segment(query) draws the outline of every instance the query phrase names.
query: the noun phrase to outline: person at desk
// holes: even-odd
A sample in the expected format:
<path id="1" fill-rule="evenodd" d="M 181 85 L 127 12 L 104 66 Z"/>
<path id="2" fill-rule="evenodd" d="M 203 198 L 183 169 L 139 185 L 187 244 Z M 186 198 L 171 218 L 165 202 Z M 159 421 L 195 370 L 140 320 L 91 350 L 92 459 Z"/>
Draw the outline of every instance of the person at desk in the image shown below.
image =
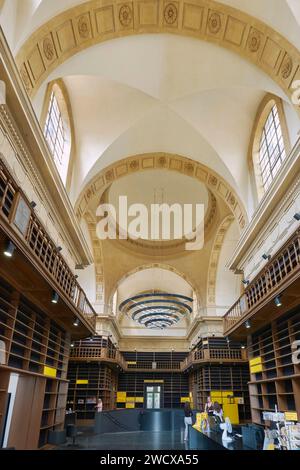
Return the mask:
<path id="1" fill-rule="evenodd" d="M 99 398 L 96 406 L 95 407 L 98 413 L 101 412 L 102 412 L 103 408 L 103 403 L 101 398 Z"/>
<path id="2" fill-rule="evenodd" d="M 218 402 L 214 402 L 213 409 L 213 414 L 215 418 L 216 424 L 219 424 L 224 422 L 224 415 L 223 410 L 221 406 Z"/>
<path id="3" fill-rule="evenodd" d="M 188 429 L 191 424 L 192 426 L 192 419 L 193 413 L 190 407 L 190 403 L 189 402 L 185 402 L 184 407 L 184 413 L 185 417 L 184 418 L 185 430 L 184 437 L 184 441 L 187 441 L 188 439 Z"/>
<path id="4" fill-rule="evenodd" d="M 209 416 L 213 416 L 214 412 L 214 405 L 212 401 L 211 402 L 211 398 L 212 397 L 208 396 L 207 401 L 205 405 L 205 410 L 204 410 L 208 415 Z"/>

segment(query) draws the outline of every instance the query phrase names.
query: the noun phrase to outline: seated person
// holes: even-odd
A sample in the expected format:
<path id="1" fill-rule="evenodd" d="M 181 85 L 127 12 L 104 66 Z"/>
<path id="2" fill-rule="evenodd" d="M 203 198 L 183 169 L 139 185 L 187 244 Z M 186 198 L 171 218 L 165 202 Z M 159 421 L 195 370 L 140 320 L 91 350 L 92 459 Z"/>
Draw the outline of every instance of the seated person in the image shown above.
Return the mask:
<path id="1" fill-rule="evenodd" d="M 221 406 L 218 402 L 214 402 L 214 410 L 213 414 L 215 419 L 216 424 L 219 424 L 224 422 L 224 417 L 223 410 Z"/>

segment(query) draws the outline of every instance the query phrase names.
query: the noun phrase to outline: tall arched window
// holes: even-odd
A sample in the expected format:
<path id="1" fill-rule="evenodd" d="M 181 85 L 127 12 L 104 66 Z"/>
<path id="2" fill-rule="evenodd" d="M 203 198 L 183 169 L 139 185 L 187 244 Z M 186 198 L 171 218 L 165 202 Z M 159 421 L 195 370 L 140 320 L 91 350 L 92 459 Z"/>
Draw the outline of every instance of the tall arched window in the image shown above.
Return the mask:
<path id="1" fill-rule="evenodd" d="M 49 107 L 45 125 L 44 133 L 48 143 L 51 152 L 57 165 L 57 166 L 61 166 L 63 161 L 65 142 L 65 134 L 61 112 L 55 95 L 54 91 L 52 91 L 50 99 Z"/>
<path id="2" fill-rule="evenodd" d="M 253 167 L 257 192 L 259 201 L 270 187 L 290 149 L 290 145 L 288 133 L 282 100 L 274 95 L 268 94 L 264 99 L 260 105 L 256 117 L 254 127 L 252 133 L 250 145 L 250 152 L 251 166 Z"/>
<path id="3" fill-rule="evenodd" d="M 68 98 L 64 87 L 62 81 L 57 81 L 50 84 L 47 91 L 44 124 L 44 134 L 50 151 L 52 155 L 57 168 L 63 182 L 66 186 L 69 170 L 69 165 L 71 152 L 72 136 L 70 119 Z"/>
<path id="4" fill-rule="evenodd" d="M 277 105 L 274 104 L 268 116 L 262 132 L 259 153 L 259 160 L 262 180 L 265 191 L 268 189 L 272 181 L 278 172 L 284 159 L 285 159 L 286 155 L 282 132 Z"/>

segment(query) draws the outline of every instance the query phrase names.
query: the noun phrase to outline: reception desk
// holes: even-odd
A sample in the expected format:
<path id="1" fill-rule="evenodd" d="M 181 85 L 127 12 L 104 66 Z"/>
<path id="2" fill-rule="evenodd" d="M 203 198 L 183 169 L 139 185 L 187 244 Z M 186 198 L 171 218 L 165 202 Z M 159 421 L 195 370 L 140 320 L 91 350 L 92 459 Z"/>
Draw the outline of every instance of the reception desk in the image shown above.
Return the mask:
<path id="1" fill-rule="evenodd" d="M 139 409 L 121 409 L 119 410 L 105 411 L 95 414 L 95 425 L 94 430 L 96 434 L 113 432 L 146 431 L 152 431 L 156 432 L 161 431 L 169 431 L 180 430 L 184 425 L 184 413 L 182 409 L 159 409 L 155 410 Z"/>

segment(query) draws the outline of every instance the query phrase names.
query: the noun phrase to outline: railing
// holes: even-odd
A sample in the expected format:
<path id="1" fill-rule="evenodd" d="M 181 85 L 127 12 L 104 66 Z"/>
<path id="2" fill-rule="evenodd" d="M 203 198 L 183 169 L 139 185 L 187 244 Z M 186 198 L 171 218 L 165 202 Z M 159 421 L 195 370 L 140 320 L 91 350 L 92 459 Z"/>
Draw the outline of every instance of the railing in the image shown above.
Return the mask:
<path id="1" fill-rule="evenodd" d="M 195 364 L 210 362 L 243 362 L 247 360 L 245 350 L 241 349 L 201 349 L 203 350 L 192 351 L 187 357 L 181 364 L 181 370 L 184 370 Z"/>
<path id="2" fill-rule="evenodd" d="M 244 293 L 239 299 L 224 316 L 224 334 L 227 335 L 247 317 L 248 318 L 253 314 L 262 303 L 277 293 L 299 275 L 300 259 L 300 233 L 298 230 L 278 252 L 275 256 L 256 277 L 246 289 Z"/>
<path id="3" fill-rule="evenodd" d="M 0 214 L 6 221 L 22 239 L 29 251 L 40 264 L 46 272 L 48 276 L 52 279 L 66 297 L 80 313 L 84 319 L 94 330 L 96 319 L 96 314 L 93 308 L 69 267 L 40 221 L 33 211 L 25 195 L 11 177 L 8 171 L 0 158 Z"/>
<path id="4" fill-rule="evenodd" d="M 118 350 L 110 348 L 103 347 L 83 346 L 79 346 L 71 349 L 70 355 L 70 359 L 78 361 L 84 360 L 99 361 L 104 360 L 109 362 L 109 361 L 117 363 L 125 370 L 127 364 L 122 355 Z"/>
<path id="5" fill-rule="evenodd" d="M 149 370 L 175 370 L 180 371 L 181 369 L 181 365 L 180 361 L 154 361 L 156 362 L 148 361 L 137 361 L 135 364 L 131 363 L 133 364 L 128 363 L 127 365 L 127 369 L 130 370 L 142 370 L 140 369 Z"/>

